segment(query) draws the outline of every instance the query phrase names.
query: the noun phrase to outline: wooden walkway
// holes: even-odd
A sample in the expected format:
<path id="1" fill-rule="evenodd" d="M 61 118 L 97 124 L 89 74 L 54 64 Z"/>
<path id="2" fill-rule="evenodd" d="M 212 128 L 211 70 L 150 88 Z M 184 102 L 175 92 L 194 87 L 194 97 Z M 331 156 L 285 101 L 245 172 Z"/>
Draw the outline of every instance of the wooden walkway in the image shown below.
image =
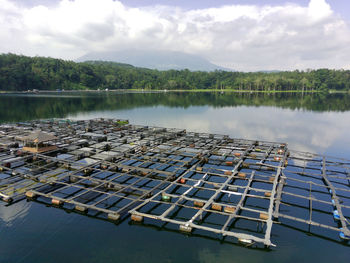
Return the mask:
<path id="1" fill-rule="evenodd" d="M 233 238 L 244 245 L 262 244 L 268 247 L 275 245 L 271 237 L 275 223 L 287 225 L 303 224 L 314 227 L 330 230 L 338 235 L 337 240 L 342 241 L 349 237 L 350 201 L 350 161 L 295 151 L 290 151 L 285 143 L 255 141 L 230 138 L 224 135 L 187 132 L 185 130 L 131 125 L 125 120 L 103 119 L 81 121 L 61 120 L 46 120 L 4 125 L 0 126 L 0 198 L 10 204 L 26 198 L 118 222 L 127 218 L 137 222 L 158 223 L 162 222 L 178 226 L 179 230 L 186 233 L 203 232 L 214 233 L 226 238 Z M 57 150 L 41 153 L 23 152 L 20 138 L 38 129 L 53 134 L 58 138 Z"/>

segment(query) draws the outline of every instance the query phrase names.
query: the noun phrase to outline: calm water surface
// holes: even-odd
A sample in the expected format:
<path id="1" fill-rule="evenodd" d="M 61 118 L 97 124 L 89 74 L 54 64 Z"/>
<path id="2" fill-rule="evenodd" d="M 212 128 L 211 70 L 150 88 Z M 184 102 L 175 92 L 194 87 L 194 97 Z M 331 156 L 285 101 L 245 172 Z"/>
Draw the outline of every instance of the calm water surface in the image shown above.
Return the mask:
<path id="1" fill-rule="evenodd" d="M 350 159 L 350 96 L 345 94 L 314 95 L 288 94 L 248 94 L 190 93 L 111 93 L 102 92 L 85 94 L 76 93 L 23 95 L 0 95 L 0 122 L 11 122 L 42 118 L 61 118 L 84 119 L 101 117 L 130 119 L 130 123 L 183 128 L 193 131 L 227 134 L 235 138 L 240 138 L 287 142 L 291 149 L 307 151 Z M 271 239 L 279 246 L 271 250 L 254 250 L 235 245 L 215 235 L 202 237 L 205 233 L 199 233 L 189 236 L 179 233 L 173 226 L 152 224 L 134 225 L 127 220 L 118 225 L 59 209 L 46 207 L 39 203 L 23 201 L 7 207 L 0 203 L 0 262 L 308 262 L 349 262 L 350 247 L 302 231 L 308 231 L 306 226 L 295 226 L 300 230 L 295 230 L 284 226 L 274 225 Z M 312 227 L 310 232 L 321 233 Z"/>

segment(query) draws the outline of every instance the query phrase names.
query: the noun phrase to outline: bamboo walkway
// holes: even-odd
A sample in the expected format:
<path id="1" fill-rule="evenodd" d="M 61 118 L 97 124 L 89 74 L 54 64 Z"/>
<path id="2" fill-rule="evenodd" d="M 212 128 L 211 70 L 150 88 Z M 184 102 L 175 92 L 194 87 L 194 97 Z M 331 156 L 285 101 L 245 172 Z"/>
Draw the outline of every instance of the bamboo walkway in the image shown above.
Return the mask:
<path id="1" fill-rule="evenodd" d="M 274 246 L 271 236 L 274 224 L 290 225 L 314 227 L 326 229 L 338 235 L 337 240 L 345 242 L 349 239 L 350 201 L 350 161 L 336 158 L 289 150 L 285 143 L 268 142 L 229 138 L 224 135 L 188 132 L 184 130 L 132 125 L 126 120 L 102 119 L 80 121 L 62 120 L 46 120 L 0 125 L 0 198 L 10 204 L 24 199 L 33 200 L 118 222 L 127 218 L 142 224 L 170 224 L 178 227 L 179 231 L 187 233 L 202 232 L 214 233 L 225 238 L 232 238 L 245 245 L 262 244 L 267 247 Z M 38 129 L 56 136 L 56 150 L 40 153 L 23 152 L 21 138 Z"/>

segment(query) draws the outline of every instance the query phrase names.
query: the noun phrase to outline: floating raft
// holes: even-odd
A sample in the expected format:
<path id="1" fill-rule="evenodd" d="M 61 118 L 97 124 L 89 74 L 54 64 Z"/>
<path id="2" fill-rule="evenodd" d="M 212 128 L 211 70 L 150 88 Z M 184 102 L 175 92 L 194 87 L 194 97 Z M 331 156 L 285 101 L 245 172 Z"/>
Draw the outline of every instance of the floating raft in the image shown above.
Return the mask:
<path id="1" fill-rule="evenodd" d="M 185 233 L 206 232 L 229 238 L 234 238 L 238 243 L 249 246 L 256 244 L 275 246 L 271 239 L 273 224 L 288 226 L 302 225 L 330 230 L 337 234 L 339 240 L 349 240 L 350 198 L 350 161 L 302 152 L 290 151 L 285 143 L 270 142 L 234 139 L 224 135 L 188 132 L 186 130 L 132 125 L 127 120 L 105 119 L 95 119 L 82 121 L 62 120 L 46 120 L 0 125 L 0 198 L 10 204 L 25 198 L 58 207 L 118 222 L 127 218 L 137 222 L 172 224 Z M 48 151 L 27 152 L 21 139 L 38 130 L 56 137 Z"/>

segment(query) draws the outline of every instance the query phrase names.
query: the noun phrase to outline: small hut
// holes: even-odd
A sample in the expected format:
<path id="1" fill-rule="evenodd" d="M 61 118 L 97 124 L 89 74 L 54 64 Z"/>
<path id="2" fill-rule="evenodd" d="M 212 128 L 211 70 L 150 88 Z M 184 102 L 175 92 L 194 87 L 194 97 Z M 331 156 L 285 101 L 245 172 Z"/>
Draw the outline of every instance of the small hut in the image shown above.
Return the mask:
<path id="1" fill-rule="evenodd" d="M 52 143 L 58 139 L 56 136 L 40 131 L 36 131 L 22 138 L 24 144 L 22 151 L 27 151 L 35 153 L 39 153 L 56 150 L 57 146 Z"/>

